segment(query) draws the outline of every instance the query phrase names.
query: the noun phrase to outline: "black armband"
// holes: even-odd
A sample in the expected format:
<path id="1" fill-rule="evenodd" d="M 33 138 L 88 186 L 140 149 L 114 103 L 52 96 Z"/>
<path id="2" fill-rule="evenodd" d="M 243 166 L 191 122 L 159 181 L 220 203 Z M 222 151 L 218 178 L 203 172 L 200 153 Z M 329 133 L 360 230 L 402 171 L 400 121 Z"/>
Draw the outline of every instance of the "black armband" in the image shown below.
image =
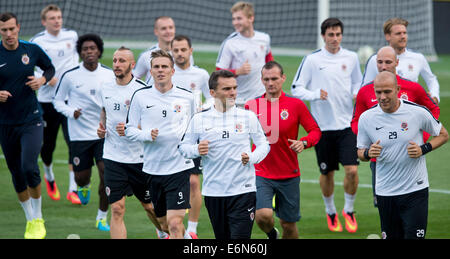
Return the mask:
<path id="1" fill-rule="evenodd" d="M 55 74 L 55 68 L 52 64 L 52 66 L 45 70 L 42 76 L 46 79 L 46 82 L 44 84 L 48 83 L 54 76 Z"/>
<path id="2" fill-rule="evenodd" d="M 372 158 L 369 156 L 369 149 L 365 149 L 363 156 L 364 154 L 364 159 L 365 157 L 368 161 L 369 160 Z"/>
<path id="3" fill-rule="evenodd" d="M 422 151 L 422 155 L 424 155 L 429 152 L 432 151 L 432 147 L 431 143 L 426 143 L 420 146 L 420 147 Z"/>

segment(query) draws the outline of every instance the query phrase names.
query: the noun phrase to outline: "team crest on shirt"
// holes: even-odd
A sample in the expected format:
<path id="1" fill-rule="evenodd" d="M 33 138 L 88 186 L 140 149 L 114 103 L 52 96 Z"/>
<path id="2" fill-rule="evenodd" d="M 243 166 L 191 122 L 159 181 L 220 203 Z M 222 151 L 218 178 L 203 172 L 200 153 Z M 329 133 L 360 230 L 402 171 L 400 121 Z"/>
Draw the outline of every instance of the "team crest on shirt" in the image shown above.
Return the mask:
<path id="1" fill-rule="evenodd" d="M 21 60 L 24 65 L 28 65 L 30 61 L 30 59 L 27 54 L 23 54 L 22 57 L 22 59 Z"/>
<path id="2" fill-rule="evenodd" d="M 407 100 L 408 100 L 408 96 L 406 92 L 403 92 L 402 94 L 401 92 L 400 99 Z"/>
<path id="3" fill-rule="evenodd" d="M 68 49 L 71 49 L 72 45 L 71 47 L 71 43 L 68 42 L 66 45 Z"/>
<path id="4" fill-rule="evenodd" d="M 177 104 L 174 106 L 174 112 L 176 113 L 180 113 L 181 111 L 182 106 Z"/>
<path id="5" fill-rule="evenodd" d="M 107 196 L 110 196 L 111 192 L 111 191 L 110 187 L 106 186 L 105 191 Z"/>
<path id="6" fill-rule="evenodd" d="M 190 86 L 193 91 L 196 87 L 196 85 L 193 81 L 190 85 Z"/>
<path id="7" fill-rule="evenodd" d="M 411 64 L 408 65 L 408 69 L 411 73 L 414 69 L 414 66 Z"/>
<path id="8" fill-rule="evenodd" d="M 235 125 L 235 131 L 236 133 L 240 133 L 243 132 L 243 124 L 239 122 L 238 121 Z"/>
<path id="9" fill-rule="evenodd" d="M 408 126 L 407 122 L 402 122 L 401 127 L 401 131 L 407 131 L 408 130 Z"/>
<path id="10" fill-rule="evenodd" d="M 281 113 L 280 114 L 281 119 L 283 120 L 287 120 L 289 116 L 288 109 L 282 109 Z"/>
<path id="11" fill-rule="evenodd" d="M 346 72 L 347 68 L 346 64 L 342 64 L 342 67 L 341 67 L 344 72 L 345 70 Z"/>
<path id="12" fill-rule="evenodd" d="M 128 110 L 130 106 L 130 100 L 125 100 L 125 105 Z"/>

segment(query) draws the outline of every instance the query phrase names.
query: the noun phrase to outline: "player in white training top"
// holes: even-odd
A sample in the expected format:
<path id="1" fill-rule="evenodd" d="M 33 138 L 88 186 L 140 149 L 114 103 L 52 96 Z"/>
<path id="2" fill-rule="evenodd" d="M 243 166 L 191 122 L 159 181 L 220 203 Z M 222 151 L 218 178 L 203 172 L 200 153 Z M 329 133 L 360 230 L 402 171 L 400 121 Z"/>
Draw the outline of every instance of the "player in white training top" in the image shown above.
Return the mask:
<path id="1" fill-rule="evenodd" d="M 266 33 L 254 30 L 254 23 L 255 17 L 253 4 L 248 2 L 236 2 L 231 9 L 232 17 L 232 23 L 236 31 L 226 38 L 221 46 L 216 63 L 216 70 L 222 69 L 231 71 L 237 76 L 236 80 L 238 85 L 236 103 L 239 106 L 243 106 L 247 101 L 263 95 L 266 91 L 261 81 L 261 68 L 269 61 L 273 60 L 270 44 L 270 36 Z"/>
<path id="2" fill-rule="evenodd" d="M 37 97 L 43 110 L 43 118 L 45 122 L 43 144 L 41 150 L 41 157 L 43 161 L 43 166 L 45 174 L 45 180 L 47 187 L 47 192 L 52 200 L 60 200 L 60 195 L 52 168 L 53 155 L 56 145 L 56 141 L 60 125 L 62 124 L 63 134 L 67 144 L 69 146 L 69 139 L 67 129 L 67 118 L 55 110 L 52 102 L 54 97 L 57 84 L 62 75 L 65 71 L 78 65 L 79 61 L 79 56 L 76 50 L 76 43 L 78 36 L 75 31 L 63 28 L 63 19 L 61 10 L 58 6 L 51 4 L 42 9 L 41 14 L 41 21 L 46 30 L 35 35 L 30 41 L 39 45 L 47 54 L 51 59 L 56 71 L 55 76 L 46 84 L 41 87 L 38 91 Z M 72 165 L 69 158 L 69 186 L 66 198 L 74 204 L 81 204 L 77 194 L 77 186 L 74 179 L 74 175 Z M 42 74 L 41 70 L 37 69 L 36 74 Z"/>
<path id="3" fill-rule="evenodd" d="M 436 76 L 432 72 L 427 60 L 426 59 L 423 54 L 411 50 L 407 48 L 408 38 L 407 27 L 409 22 L 401 18 L 391 18 L 386 21 L 383 26 L 384 33 L 386 40 L 389 44 L 389 45 L 395 49 L 399 63 L 397 67 L 397 74 L 402 77 L 418 83 L 419 75 L 423 78 L 429 90 L 429 93 L 436 103 L 439 103 L 440 99 L 440 87 Z M 372 81 L 373 81 L 378 72 L 376 64 L 376 54 L 367 60 L 362 86 Z"/>
<path id="4" fill-rule="evenodd" d="M 175 23 L 171 17 L 167 16 L 160 16 L 155 19 L 154 24 L 154 35 L 157 37 L 158 43 L 147 50 L 141 53 L 139 57 L 135 67 L 133 70 L 133 75 L 138 78 L 142 78 L 145 74 L 145 82 L 149 85 L 154 84 L 150 71 L 150 64 L 152 51 L 153 52 L 161 49 L 165 51 L 170 51 L 171 47 L 171 43 L 175 36 L 176 28 Z M 193 64 L 193 58 L 191 55 L 191 64 Z"/>
<path id="5" fill-rule="evenodd" d="M 258 119 L 254 113 L 235 106 L 235 101 L 238 87 L 233 73 L 226 70 L 220 70 L 212 73 L 209 84 L 211 94 L 215 99 L 214 107 L 194 115 L 179 147 L 182 154 L 187 158 L 195 158 L 201 156 L 203 163 L 203 178 L 202 193 L 205 197 L 205 204 L 212 224 L 216 239 L 250 239 L 255 215 L 256 197 L 256 178 L 254 164 L 263 160 L 270 150 L 270 146 Z M 251 142 L 256 145 L 256 149 L 252 152 Z"/>
<path id="6" fill-rule="evenodd" d="M 339 162 L 343 165 L 345 171 L 344 184 L 344 190 L 345 204 L 342 213 L 345 219 L 347 231 L 354 232 L 358 229 L 353 207 L 358 184 L 356 145 L 356 137 L 350 127 L 353 108 L 353 101 L 359 89 L 362 77 L 357 54 L 341 47 L 341 43 L 343 35 L 343 24 L 338 18 L 329 18 L 321 23 L 321 33 L 325 46 L 304 58 L 294 78 L 291 93 L 300 99 L 310 101 L 311 111 L 322 132 L 322 136 L 319 142 L 315 147 L 318 163 L 321 174 L 319 180 L 326 209 L 328 226 L 330 230 L 340 232 L 342 228 L 337 215 L 334 200 L 334 172 L 339 169 Z"/>
<path id="7" fill-rule="evenodd" d="M 194 66 L 190 62 L 190 57 L 192 56 L 193 50 L 190 38 L 183 35 L 177 35 L 172 42 L 171 47 L 175 63 L 175 72 L 172 78 L 173 84 L 193 92 L 196 109 L 196 113 L 211 106 L 212 102 L 214 101 L 209 92 L 209 88 L 208 84 L 209 76 L 208 72 L 204 69 Z M 193 159 L 195 166 L 191 171 L 190 180 L 190 201 L 191 209 L 189 209 L 189 217 L 187 231 L 197 234 L 197 228 L 202 202 L 202 198 L 200 189 L 201 159 L 201 157 Z M 202 105 L 202 92 L 206 101 L 206 105 Z"/>
<path id="8" fill-rule="evenodd" d="M 90 199 L 90 182 L 92 171 L 93 162 L 95 158 L 100 178 L 98 190 L 100 198 L 99 207 L 96 220 L 96 227 L 100 230 L 105 231 L 109 231 L 109 226 L 106 220 L 109 206 L 105 190 L 104 181 L 103 145 L 104 141 L 96 134 L 102 108 L 101 100 L 99 94 L 101 86 L 105 83 L 114 80 L 114 74 L 111 69 L 98 62 L 103 52 L 103 41 L 97 34 L 85 34 L 78 39 L 77 44 L 77 50 L 83 62 L 78 66 L 65 72 L 61 78 L 56 93 L 54 101 L 55 109 L 65 115 L 68 119 L 68 127 L 71 149 L 71 153 L 75 176 L 75 180 L 78 186 L 78 195 L 82 204 L 86 205 Z M 66 97 L 68 97 L 67 105 L 65 102 Z"/>
<path id="9" fill-rule="evenodd" d="M 144 142 L 144 160 L 143 171 L 149 174 L 150 194 L 157 218 L 163 229 L 168 229 L 171 238 L 194 238 L 185 231 L 183 223 L 186 209 L 190 208 L 189 202 L 190 190 L 189 180 L 190 170 L 194 165 L 192 159 L 185 159 L 177 149 L 178 145 L 187 126 L 195 110 L 193 94 L 189 91 L 173 85 L 171 79 L 174 73 L 174 64 L 172 56 L 166 51 L 160 50 L 152 53 L 151 68 L 151 74 L 155 81 L 154 85 L 136 91 L 131 101 L 126 127 L 126 136 L 131 140 Z"/>
<path id="10" fill-rule="evenodd" d="M 378 104 L 372 108 L 364 112 L 359 119 L 357 143 L 358 149 L 358 157 L 363 161 L 367 161 L 373 158 L 377 158 L 376 169 L 376 194 L 381 223 L 382 237 L 390 239 L 420 239 L 425 238 L 427 225 L 428 205 L 428 191 L 429 185 L 425 154 L 443 145 L 448 139 L 448 132 L 439 121 L 434 118 L 430 111 L 423 106 L 398 98 L 399 87 L 395 74 L 388 71 L 378 73 L 374 81 L 374 88 Z M 434 136 L 428 143 L 423 143 L 423 130 Z"/>
<path id="11" fill-rule="evenodd" d="M 140 201 L 150 219 L 156 226 L 159 231 L 156 232 L 161 233 L 160 227 L 156 219 L 150 197 L 150 192 L 148 186 L 148 174 L 142 173 L 143 159 L 143 146 L 141 142 L 129 141 L 124 134 L 124 127 L 131 99 L 135 91 L 147 86 L 146 84 L 132 75 L 131 71 L 135 64 L 133 52 L 129 48 L 121 47 L 113 54 L 113 70 L 116 77 L 115 81 L 105 83 L 100 90 L 100 95 L 102 102 L 102 107 L 101 119 L 97 133 L 100 138 L 105 138 L 103 157 L 105 166 L 105 186 L 112 213 L 111 218 L 111 229 L 110 234 L 112 239 L 127 238 L 127 232 L 124 221 L 125 207 L 125 197 L 134 194 Z M 166 233 L 165 237 L 169 237 Z"/>

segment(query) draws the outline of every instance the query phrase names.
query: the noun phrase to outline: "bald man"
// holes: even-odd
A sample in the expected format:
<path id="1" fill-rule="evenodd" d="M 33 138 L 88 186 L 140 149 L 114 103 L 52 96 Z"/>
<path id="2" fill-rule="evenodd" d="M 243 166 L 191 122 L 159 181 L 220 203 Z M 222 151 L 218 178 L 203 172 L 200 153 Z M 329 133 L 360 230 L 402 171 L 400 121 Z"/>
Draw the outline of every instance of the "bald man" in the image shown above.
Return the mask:
<path id="1" fill-rule="evenodd" d="M 400 90 L 395 74 L 388 71 L 381 71 L 374 80 L 374 89 L 378 104 L 362 114 L 359 121 L 357 140 L 358 156 L 361 161 L 368 161 L 373 158 L 377 158 L 375 187 L 381 224 L 382 238 L 387 239 L 421 239 L 425 238 L 427 226 L 428 206 L 428 194 L 429 184 L 425 158 L 425 154 L 439 147 L 448 141 L 448 132 L 440 122 L 434 118 L 430 112 L 424 107 L 397 97 Z M 424 143 L 422 131 L 429 132 L 433 137 L 429 142 Z"/>
<path id="2" fill-rule="evenodd" d="M 438 119 L 440 114 L 440 109 L 437 105 L 420 84 L 400 77 L 396 72 L 396 68 L 399 62 L 395 50 L 390 46 L 386 46 L 379 49 L 376 58 L 377 68 L 379 72 L 388 71 L 396 75 L 396 79 L 400 89 L 398 93 L 398 97 L 404 100 L 407 100 L 422 105 L 428 108 L 436 119 Z M 362 113 L 377 104 L 377 100 L 375 95 L 373 82 L 370 82 L 360 89 L 357 95 L 353 116 L 351 123 L 352 130 L 356 135 L 358 132 L 358 121 Z M 375 185 L 374 181 L 376 172 L 376 160 L 372 158 L 370 165 L 372 173 L 372 180 L 374 203 L 375 208 L 377 204 L 375 193 Z M 426 132 L 423 133 L 424 142 L 426 142 L 430 135 Z"/>
<path id="3" fill-rule="evenodd" d="M 113 54 L 113 69 L 116 80 L 103 85 L 100 94 L 102 102 L 102 106 L 101 119 L 97 133 L 100 138 L 105 138 L 103 156 L 105 167 L 105 185 L 108 201 L 111 206 L 112 215 L 111 219 L 110 236 L 114 239 L 127 237 L 126 227 L 123 219 L 125 212 L 125 197 L 133 194 L 139 199 L 149 218 L 157 228 L 162 238 L 167 237 L 162 230 L 156 219 L 150 198 L 148 184 L 148 174 L 142 172 L 143 160 L 143 145 L 139 142 L 133 142 L 124 137 L 124 127 L 130 102 L 133 94 L 137 90 L 147 86 L 144 82 L 134 77 L 131 72 L 135 65 L 135 61 L 133 53 L 129 48 L 121 47 Z"/>

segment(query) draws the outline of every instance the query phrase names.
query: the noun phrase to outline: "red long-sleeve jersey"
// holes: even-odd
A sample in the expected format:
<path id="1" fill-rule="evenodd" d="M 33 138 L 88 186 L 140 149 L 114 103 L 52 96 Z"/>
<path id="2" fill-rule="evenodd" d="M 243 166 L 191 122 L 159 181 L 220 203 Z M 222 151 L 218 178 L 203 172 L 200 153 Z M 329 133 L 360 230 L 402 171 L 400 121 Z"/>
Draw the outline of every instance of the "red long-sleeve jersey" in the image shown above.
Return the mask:
<path id="1" fill-rule="evenodd" d="M 398 85 L 400 86 L 400 90 L 398 94 L 398 97 L 418 104 L 427 107 L 431 112 L 436 119 L 438 119 L 440 114 L 440 108 L 431 98 L 426 92 L 421 85 L 415 82 L 406 79 L 396 75 Z M 358 133 L 358 122 L 360 117 L 362 113 L 378 103 L 375 94 L 373 81 L 363 87 L 362 86 L 357 95 L 352 119 L 351 124 L 352 131 L 356 134 Z M 424 143 L 428 139 L 430 135 L 424 131 Z"/>
<path id="2" fill-rule="evenodd" d="M 265 159 L 255 166 L 256 175 L 271 179 L 286 179 L 300 176 L 300 171 L 297 157 L 297 153 L 290 148 L 291 143 L 287 139 L 296 140 L 298 139 L 299 124 L 304 128 L 308 135 L 300 138 L 300 140 L 306 140 L 308 144 L 306 148 L 312 147 L 317 144 L 321 136 L 321 132 L 319 127 L 306 106 L 300 99 L 289 96 L 283 92 L 278 101 L 270 102 L 265 97 L 265 93 L 262 97 L 248 101 L 245 105 L 245 108 L 253 111 L 257 115 L 262 126 L 269 141 L 271 149 Z"/>

